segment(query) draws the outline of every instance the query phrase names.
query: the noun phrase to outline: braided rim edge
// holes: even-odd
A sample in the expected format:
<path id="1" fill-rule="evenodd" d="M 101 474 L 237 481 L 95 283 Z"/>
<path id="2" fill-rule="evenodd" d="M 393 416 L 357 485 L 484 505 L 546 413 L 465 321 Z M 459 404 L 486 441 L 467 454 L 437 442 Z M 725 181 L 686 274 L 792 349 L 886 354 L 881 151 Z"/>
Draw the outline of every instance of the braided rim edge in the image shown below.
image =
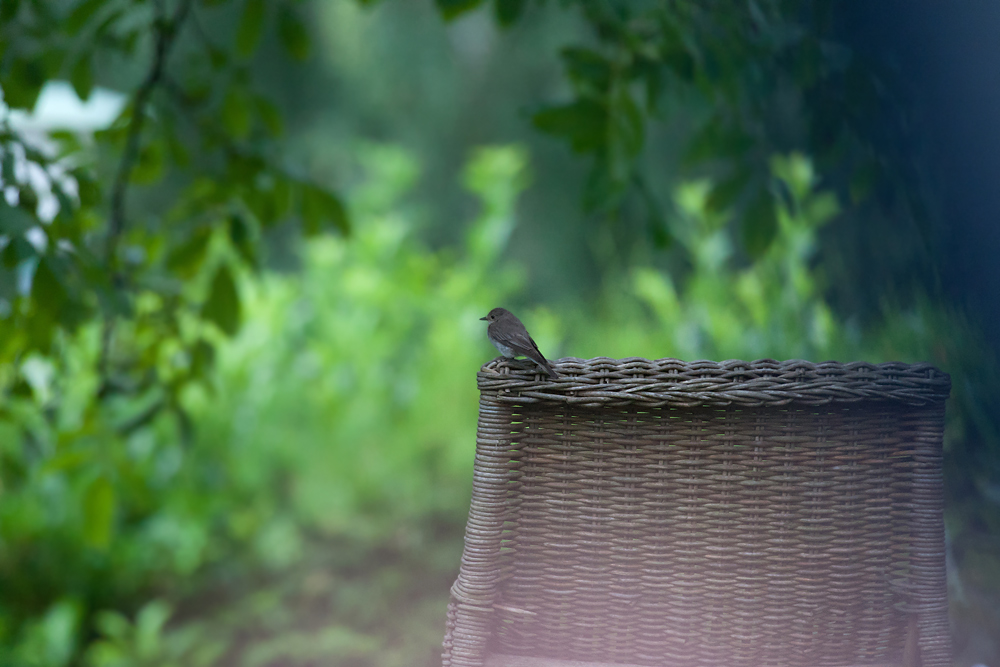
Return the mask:
<path id="1" fill-rule="evenodd" d="M 634 357 L 622 359 L 598 357 L 592 359 L 564 358 L 551 362 L 560 377 L 552 380 L 531 361 L 498 358 L 484 365 L 477 375 L 479 391 L 505 403 L 555 402 L 586 407 L 635 404 L 650 407 L 672 407 L 777 406 L 789 404 L 820 405 L 866 401 L 888 401 L 917 406 L 940 403 L 949 397 L 951 385 L 950 375 L 929 364 L 842 362 L 829 361 L 817 363 L 801 360 L 780 361 L 765 359 L 749 362 L 740 360 L 688 362 L 669 358 L 654 360 Z"/>

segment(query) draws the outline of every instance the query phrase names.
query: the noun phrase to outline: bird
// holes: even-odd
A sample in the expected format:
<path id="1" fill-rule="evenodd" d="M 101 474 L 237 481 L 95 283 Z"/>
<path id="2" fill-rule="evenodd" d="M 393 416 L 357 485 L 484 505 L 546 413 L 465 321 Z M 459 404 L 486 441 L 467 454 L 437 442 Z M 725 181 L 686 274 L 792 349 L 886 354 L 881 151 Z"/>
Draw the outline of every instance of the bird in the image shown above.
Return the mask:
<path id="1" fill-rule="evenodd" d="M 479 319 L 490 323 L 487 330 L 487 334 L 490 341 L 504 358 L 514 358 L 518 356 L 526 356 L 543 368 L 552 379 L 560 377 L 542 354 L 522 323 L 514 314 L 503 308 L 498 307 L 491 310 L 487 316 Z"/>

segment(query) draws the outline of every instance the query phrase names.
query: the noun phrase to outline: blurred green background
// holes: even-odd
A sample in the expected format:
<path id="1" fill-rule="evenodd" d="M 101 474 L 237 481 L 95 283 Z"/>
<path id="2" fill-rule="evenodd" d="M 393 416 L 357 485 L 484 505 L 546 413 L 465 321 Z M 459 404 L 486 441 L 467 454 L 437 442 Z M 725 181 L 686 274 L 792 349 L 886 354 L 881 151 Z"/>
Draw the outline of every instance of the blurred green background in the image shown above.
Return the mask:
<path id="1" fill-rule="evenodd" d="M 477 405 L 475 371 L 496 355 L 478 318 L 499 304 L 518 312 L 547 356 L 930 361 L 953 375 L 945 445 L 949 582 L 957 665 L 1000 664 L 1000 373 L 998 366 L 1000 158 L 999 10 L 977 5 L 854 1 L 522 0 L 0 0 L 0 180 L 0 665 L 48 667 L 142 665 L 437 665 L 448 591 L 457 572 L 471 484 Z"/>

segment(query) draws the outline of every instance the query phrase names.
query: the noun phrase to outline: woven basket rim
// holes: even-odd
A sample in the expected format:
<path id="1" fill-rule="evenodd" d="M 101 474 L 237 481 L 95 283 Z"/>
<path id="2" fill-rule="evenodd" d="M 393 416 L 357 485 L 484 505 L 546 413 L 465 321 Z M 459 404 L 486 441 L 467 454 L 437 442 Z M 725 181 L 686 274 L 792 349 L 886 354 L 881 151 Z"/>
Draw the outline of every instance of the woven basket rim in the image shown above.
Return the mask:
<path id="1" fill-rule="evenodd" d="M 686 361 L 670 358 L 653 360 L 636 357 L 617 359 L 602 357 L 583 359 L 569 357 L 550 362 L 561 377 L 552 380 L 531 361 L 498 358 L 482 366 L 477 376 L 479 391 L 501 402 L 515 404 L 562 403 L 584 407 L 639 405 L 650 407 L 757 407 L 793 404 L 816 406 L 840 403 L 891 402 L 914 406 L 941 404 L 949 397 L 951 385 L 950 376 L 931 364 L 892 362 L 882 363 L 759 359 L 754 361 Z"/>

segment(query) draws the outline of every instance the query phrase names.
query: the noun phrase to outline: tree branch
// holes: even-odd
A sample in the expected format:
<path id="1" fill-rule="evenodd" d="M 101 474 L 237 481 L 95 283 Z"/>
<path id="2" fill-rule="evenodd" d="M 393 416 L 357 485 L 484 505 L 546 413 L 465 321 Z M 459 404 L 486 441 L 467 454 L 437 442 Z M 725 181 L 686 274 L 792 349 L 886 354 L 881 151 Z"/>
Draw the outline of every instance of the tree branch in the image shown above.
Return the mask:
<path id="1" fill-rule="evenodd" d="M 125 149 L 118 167 L 112 190 L 108 233 L 105 254 L 116 287 L 120 286 L 121 277 L 117 269 L 117 248 L 122 234 L 125 228 L 125 200 L 129 180 L 139 153 L 141 135 L 151 95 L 163 77 L 167 58 L 192 4 L 192 0 L 182 0 L 172 19 L 168 20 L 160 12 L 154 23 L 156 35 L 154 56 L 149 72 L 135 95 L 132 106 L 132 117 L 127 136 Z"/>
<path id="2" fill-rule="evenodd" d="M 118 266 L 117 249 L 126 224 L 125 199 L 131 174 L 139 154 L 141 135 L 147 110 L 152 94 L 164 75 L 167 57 L 192 6 L 192 0 L 181 0 L 172 18 L 168 20 L 162 2 L 155 3 L 157 14 L 154 24 L 155 36 L 155 48 L 152 63 L 146 77 L 137 91 L 132 103 L 132 116 L 122 157 L 119 163 L 112 189 L 108 231 L 105 250 L 105 258 L 110 274 L 112 287 L 117 290 L 123 286 L 124 277 Z M 105 319 L 102 334 L 99 370 L 107 385 L 109 355 L 113 333 L 114 316 L 109 314 Z"/>

